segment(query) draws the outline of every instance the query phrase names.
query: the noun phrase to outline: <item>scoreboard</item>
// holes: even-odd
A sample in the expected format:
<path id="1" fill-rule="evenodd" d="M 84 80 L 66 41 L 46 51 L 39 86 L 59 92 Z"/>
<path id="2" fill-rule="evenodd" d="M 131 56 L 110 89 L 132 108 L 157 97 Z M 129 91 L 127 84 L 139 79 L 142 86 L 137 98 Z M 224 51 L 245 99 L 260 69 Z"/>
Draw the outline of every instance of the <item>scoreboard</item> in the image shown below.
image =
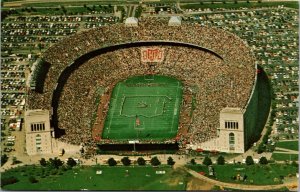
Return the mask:
<path id="1" fill-rule="evenodd" d="M 151 47 L 149 48 L 141 48 L 141 61 L 144 62 L 162 62 L 164 58 L 164 50 L 163 48 L 155 47 Z"/>

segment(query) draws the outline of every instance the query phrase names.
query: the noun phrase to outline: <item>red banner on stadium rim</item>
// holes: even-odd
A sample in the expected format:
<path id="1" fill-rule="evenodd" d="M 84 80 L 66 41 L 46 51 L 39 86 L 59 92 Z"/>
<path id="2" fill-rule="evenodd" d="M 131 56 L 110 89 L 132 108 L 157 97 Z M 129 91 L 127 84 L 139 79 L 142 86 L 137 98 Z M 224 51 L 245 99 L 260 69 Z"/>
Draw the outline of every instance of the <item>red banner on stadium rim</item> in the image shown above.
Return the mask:
<path id="1" fill-rule="evenodd" d="M 153 47 L 151 48 L 141 48 L 141 61 L 144 62 L 162 62 L 164 58 L 164 49 L 162 48 L 157 48 Z"/>

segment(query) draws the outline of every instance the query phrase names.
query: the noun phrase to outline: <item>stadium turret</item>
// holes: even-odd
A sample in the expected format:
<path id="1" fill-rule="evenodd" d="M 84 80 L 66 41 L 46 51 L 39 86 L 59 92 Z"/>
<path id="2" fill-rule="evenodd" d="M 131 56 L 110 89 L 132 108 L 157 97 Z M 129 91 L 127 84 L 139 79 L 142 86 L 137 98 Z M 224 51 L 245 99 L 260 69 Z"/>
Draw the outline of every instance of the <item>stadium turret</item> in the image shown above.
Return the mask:
<path id="1" fill-rule="evenodd" d="M 192 148 L 196 148 L 209 151 L 217 151 L 235 153 L 244 153 L 245 151 L 244 140 L 244 112 L 245 111 L 240 108 L 231 108 L 227 107 L 223 109 L 222 109 L 220 113 L 220 126 L 217 130 L 217 135 L 219 136 L 211 140 L 199 144 L 199 145 L 195 146 L 191 146 Z"/>
<path id="2" fill-rule="evenodd" d="M 39 110 L 27 110 L 25 113 L 25 121 L 26 143 L 26 151 L 28 155 L 45 154 L 49 154 L 53 152 L 52 145 L 52 139 L 51 135 L 54 136 L 54 130 L 50 128 L 50 118 L 49 120 L 50 115 L 48 110 L 43 110 L 37 109 Z"/>
<path id="3" fill-rule="evenodd" d="M 182 18 L 179 16 L 171 16 L 168 23 L 168 26 L 180 26 L 181 24 Z"/>
<path id="4" fill-rule="evenodd" d="M 125 26 L 132 27 L 137 27 L 138 25 L 138 19 L 135 17 L 128 17 L 125 21 Z"/>

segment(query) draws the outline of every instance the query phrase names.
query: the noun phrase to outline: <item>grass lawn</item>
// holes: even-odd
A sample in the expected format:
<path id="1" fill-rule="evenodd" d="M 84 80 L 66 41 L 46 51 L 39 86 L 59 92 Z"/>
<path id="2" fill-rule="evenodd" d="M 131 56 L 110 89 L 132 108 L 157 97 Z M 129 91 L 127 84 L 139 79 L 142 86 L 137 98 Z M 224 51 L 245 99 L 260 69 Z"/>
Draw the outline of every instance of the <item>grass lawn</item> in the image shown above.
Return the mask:
<path id="1" fill-rule="evenodd" d="M 207 166 L 199 165 L 186 165 L 186 167 L 193 170 L 197 172 L 206 172 L 204 173 L 208 174 L 208 167 Z"/>
<path id="2" fill-rule="evenodd" d="M 129 167 L 119 166 L 113 167 L 103 166 L 74 168 L 70 170 L 62 171 L 58 171 L 57 175 L 52 175 L 53 170 L 51 170 L 37 166 L 27 166 L 13 169 L 1 174 L 2 177 L 16 176 L 19 180 L 19 182 L 9 185 L 4 186 L 3 189 L 8 190 L 78 190 L 82 189 L 95 190 L 185 190 L 189 175 L 184 170 L 174 170 L 169 166 L 154 168 L 149 166 L 141 167 Z M 27 178 L 32 175 L 38 180 L 38 183 L 31 184 Z M 165 175 L 160 175 L 156 174 L 156 171 L 165 171 Z M 102 174 L 97 176 L 96 172 L 98 170 L 102 170 Z M 128 170 L 128 175 L 126 174 L 126 170 Z"/>
<path id="3" fill-rule="evenodd" d="M 284 148 L 297 151 L 299 150 L 299 142 L 297 141 L 282 141 L 284 142 L 280 142 L 276 143 L 276 147 Z"/>
<path id="4" fill-rule="evenodd" d="M 283 161 L 288 160 L 295 161 L 293 160 L 297 161 L 298 159 L 298 155 L 296 154 L 291 154 L 275 153 L 275 152 L 273 153 L 271 158 L 272 158 L 277 161 Z"/>
<path id="5" fill-rule="evenodd" d="M 253 165 L 249 166 L 242 164 L 241 165 L 237 164 L 228 164 L 226 165 L 213 165 L 215 172 L 215 177 L 211 178 L 224 182 L 239 183 L 247 184 L 262 185 L 278 184 L 282 183 L 280 178 L 287 176 L 291 174 L 295 175 L 298 171 L 297 168 L 291 165 L 279 164 L 272 164 L 261 166 L 263 165 Z M 189 165 L 187 167 L 198 172 L 204 171 L 208 176 L 208 167 L 201 165 Z M 235 181 L 232 177 L 238 174 L 244 174 L 248 177 L 245 182 L 241 181 Z"/>

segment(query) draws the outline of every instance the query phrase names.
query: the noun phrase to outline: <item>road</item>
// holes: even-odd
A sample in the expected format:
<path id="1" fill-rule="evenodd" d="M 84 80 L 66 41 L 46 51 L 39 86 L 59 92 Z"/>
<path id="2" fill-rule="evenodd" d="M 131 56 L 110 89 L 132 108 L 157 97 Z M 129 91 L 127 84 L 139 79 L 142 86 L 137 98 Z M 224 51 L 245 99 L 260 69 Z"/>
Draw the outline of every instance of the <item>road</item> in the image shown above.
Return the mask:
<path id="1" fill-rule="evenodd" d="M 292 154 L 299 154 L 299 151 L 287 149 L 286 148 L 276 147 L 275 149 L 275 153 L 279 153 Z M 280 150 L 281 151 L 276 151 L 276 150 Z"/>

